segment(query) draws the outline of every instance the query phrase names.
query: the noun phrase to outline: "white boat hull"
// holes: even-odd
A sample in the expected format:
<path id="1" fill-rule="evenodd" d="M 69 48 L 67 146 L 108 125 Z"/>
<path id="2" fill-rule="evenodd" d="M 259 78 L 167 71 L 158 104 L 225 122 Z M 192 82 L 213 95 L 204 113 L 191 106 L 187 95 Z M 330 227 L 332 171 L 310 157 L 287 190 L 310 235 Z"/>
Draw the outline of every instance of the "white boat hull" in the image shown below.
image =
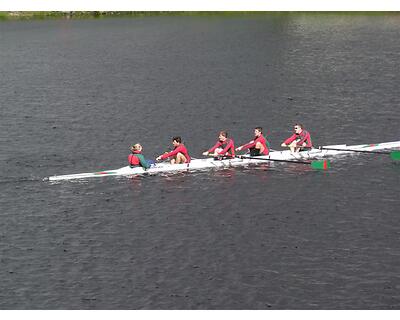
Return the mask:
<path id="1" fill-rule="evenodd" d="M 145 174 L 155 174 L 165 172 L 197 170 L 212 168 L 220 168 L 238 166 L 244 166 L 250 164 L 256 164 L 265 163 L 267 159 L 274 160 L 297 160 L 302 161 L 312 159 L 319 159 L 339 155 L 344 155 L 354 153 L 354 151 L 336 150 L 328 150 L 322 149 L 312 149 L 309 151 L 304 151 L 294 155 L 289 150 L 281 151 L 273 151 L 267 156 L 261 156 L 256 159 L 239 159 L 239 158 L 220 160 L 215 160 L 211 158 L 199 159 L 194 159 L 188 164 L 177 164 L 173 165 L 165 162 L 157 164 L 146 170 L 141 167 L 134 167 L 126 166 L 119 169 L 87 173 L 53 176 L 49 177 L 48 180 L 53 181 L 79 179 L 84 179 L 96 177 L 113 176 L 128 176 Z M 394 142 L 390 142 L 375 144 L 351 145 L 353 146 L 341 145 L 335 145 L 325 146 L 322 148 L 327 148 L 346 149 L 364 151 L 372 151 L 386 149 L 400 148 L 400 140 Z"/>

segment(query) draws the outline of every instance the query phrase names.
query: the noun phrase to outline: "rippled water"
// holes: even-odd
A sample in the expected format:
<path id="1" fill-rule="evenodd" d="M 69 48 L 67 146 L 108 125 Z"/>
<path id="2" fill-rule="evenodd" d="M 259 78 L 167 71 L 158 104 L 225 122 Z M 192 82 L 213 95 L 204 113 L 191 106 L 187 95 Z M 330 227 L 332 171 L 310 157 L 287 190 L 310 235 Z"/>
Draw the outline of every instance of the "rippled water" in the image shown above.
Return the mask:
<path id="1" fill-rule="evenodd" d="M 28 21 L 0 22 L 0 149 L 0 309 L 398 309 L 400 305 L 400 253 L 399 182 L 400 166 L 384 156 L 357 155 L 332 159 L 332 169 L 326 172 L 315 171 L 303 166 L 283 164 L 130 178 L 113 177 L 71 182 L 53 183 L 41 181 L 50 175 L 76 173 L 124 167 L 131 143 L 142 142 L 147 157 L 153 158 L 169 147 L 171 135 L 182 135 L 193 157 L 197 157 L 215 142 L 218 130 L 227 129 L 238 145 L 250 139 L 255 126 L 263 125 L 275 150 L 288 135 L 293 121 L 302 121 L 313 135 L 315 145 L 344 143 L 357 144 L 399 140 L 400 16 L 395 14 L 374 16 L 297 14 L 273 15 L 250 15 L 186 17 L 152 17 L 129 19 Z"/>

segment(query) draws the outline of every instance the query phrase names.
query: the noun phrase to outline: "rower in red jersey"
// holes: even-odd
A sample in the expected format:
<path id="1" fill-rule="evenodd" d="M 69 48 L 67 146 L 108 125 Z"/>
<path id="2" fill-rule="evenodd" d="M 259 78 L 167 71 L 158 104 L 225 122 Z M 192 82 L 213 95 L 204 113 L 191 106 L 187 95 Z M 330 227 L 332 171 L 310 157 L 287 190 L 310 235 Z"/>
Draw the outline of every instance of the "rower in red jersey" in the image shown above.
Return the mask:
<path id="1" fill-rule="evenodd" d="M 208 155 L 216 157 L 225 158 L 234 158 L 235 156 L 234 143 L 233 139 L 229 139 L 227 131 L 220 131 L 217 143 L 210 149 L 202 153 L 206 156 Z"/>
<path id="2" fill-rule="evenodd" d="M 248 149 L 250 150 L 250 154 L 251 156 L 255 156 L 268 155 L 269 153 L 268 143 L 262 132 L 262 127 L 256 127 L 254 130 L 254 135 L 255 135 L 254 139 L 247 143 L 237 148 L 236 147 L 236 151 L 240 151 L 243 149 Z"/>
<path id="3" fill-rule="evenodd" d="M 309 132 L 305 130 L 302 124 L 298 123 L 294 125 L 294 134 L 284 141 L 281 145 L 283 147 L 289 147 L 292 153 L 309 150 L 312 148 L 312 144 L 311 137 Z"/>
<path id="4" fill-rule="evenodd" d="M 157 161 L 163 160 L 169 158 L 171 158 L 170 162 L 171 164 L 175 164 L 190 163 L 191 159 L 186 148 L 182 142 L 182 141 L 181 137 L 177 136 L 172 138 L 172 143 L 175 149 L 170 152 L 167 152 L 161 155 L 156 158 Z"/>

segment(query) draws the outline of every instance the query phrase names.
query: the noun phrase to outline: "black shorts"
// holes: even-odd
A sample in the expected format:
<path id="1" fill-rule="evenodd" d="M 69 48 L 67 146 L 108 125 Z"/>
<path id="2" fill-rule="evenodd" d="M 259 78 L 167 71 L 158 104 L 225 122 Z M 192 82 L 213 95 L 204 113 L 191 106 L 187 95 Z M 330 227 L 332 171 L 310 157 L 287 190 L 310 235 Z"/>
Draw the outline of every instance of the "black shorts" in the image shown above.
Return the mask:
<path id="1" fill-rule="evenodd" d="M 250 156 L 258 156 L 262 155 L 260 153 L 260 149 L 254 148 L 249 149 L 250 151 Z"/>
<path id="2" fill-rule="evenodd" d="M 228 155 L 230 156 L 225 155 L 225 156 L 214 157 L 213 160 L 221 160 L 232 159 L 235 157 Z"/>

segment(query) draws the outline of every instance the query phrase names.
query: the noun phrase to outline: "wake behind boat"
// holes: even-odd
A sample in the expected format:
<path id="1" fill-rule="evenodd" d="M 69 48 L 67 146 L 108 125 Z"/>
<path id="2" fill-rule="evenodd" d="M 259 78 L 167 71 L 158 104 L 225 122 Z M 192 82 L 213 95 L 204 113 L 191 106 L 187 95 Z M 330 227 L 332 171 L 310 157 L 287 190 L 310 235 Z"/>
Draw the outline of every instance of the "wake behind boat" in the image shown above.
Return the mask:
<path id="1" fill-rule="evenodd" d="M 162 163 L 157 163 L 146 170 L 141 167 L 134 167 L 126 166 L 118 169 L 88 173 L 73 174 L 65 175 L 52 176 L 47 179 L 50 181 L 71 180 L 76 179 L 83 179 L 108 176 L 127 176 L 147 174 L 154 174 L 166 172 L 185 171 L 241 166 L 245 166 L 251 164 L 259 164 L 271 161 L 277 161 L 298 163 L 305 164 L 313 164 L 305 160 L 318 159 L 349 154 L 357 152 L 378 153 L 390 154 L 390 152 L 382 152 L 377 150 L 391 149 L 400 148 L 400 141 L 393 142 L 389 142 L 374 144 L 350 145 L 334 145 L 324 146 L 317 148 L 313 148 L 307 151 L 303 151 L 294 154 L 288 150 L 282 151 L 272 151 L 266 156 L 249 157 L 245 155 L 243 156 L 230 159 L 216 160 L 212 158 L 194 159 L 189 163 L 178 164 Z M 329 163 L 325 161 L 321 165 L 315 166 L 320 169 L 327 169 Z M 395 151 L 395 156 L 391 155 L 394 160 L 399 160 L 399 151 Z"/>

